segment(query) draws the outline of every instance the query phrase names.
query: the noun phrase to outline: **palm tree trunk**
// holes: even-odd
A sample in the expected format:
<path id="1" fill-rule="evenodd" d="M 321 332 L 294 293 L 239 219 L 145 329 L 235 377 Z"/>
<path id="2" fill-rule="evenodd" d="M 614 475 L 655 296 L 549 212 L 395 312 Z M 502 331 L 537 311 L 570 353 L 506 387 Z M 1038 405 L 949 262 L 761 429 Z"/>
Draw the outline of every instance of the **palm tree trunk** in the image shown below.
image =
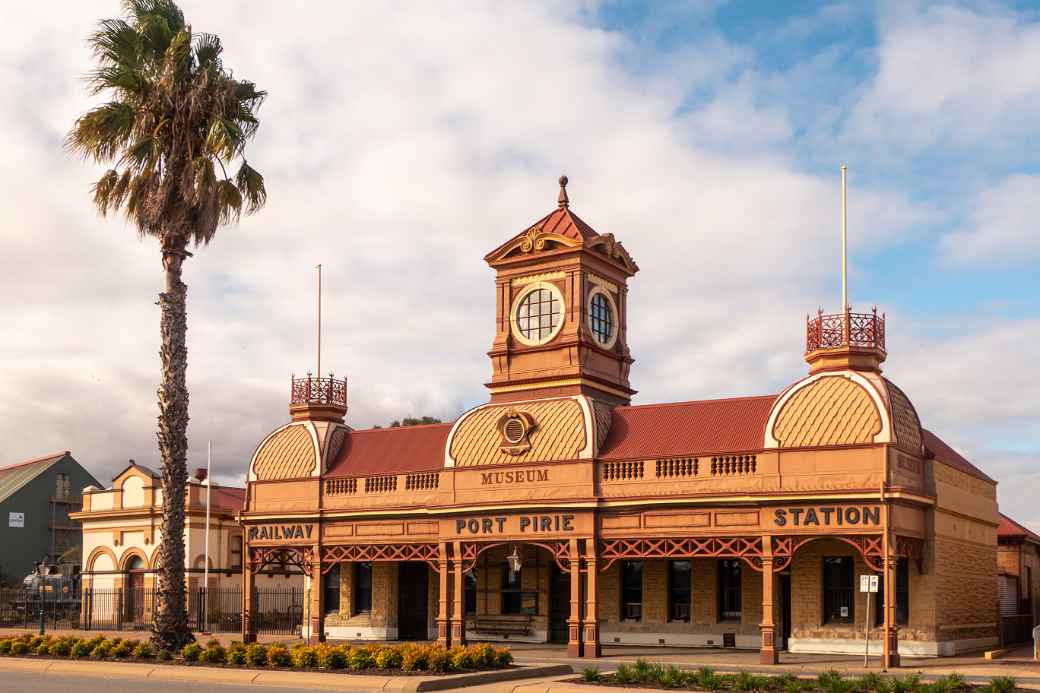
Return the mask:
<path id="1" fill-rule="evenodd" d="M 186 384 L 187 353 L 186 342 L 186 287 L 181 280 L 181 265 L 187 253 L 182 249 L 163 249 L 166 289 L 159 297 L 161 313 L 161 357 L 162 382 L 157 394 L 160 411 L 158 437 L 162 466 L 163 505 L 161 551 L 152 638 L 157 648 L 176 651 L 195 639 L 187 625 L 185 574 L 184 527 L 185 519 L 185 492 L 188 476 L 186 467 L 188 411 L 188 392 Z"/>

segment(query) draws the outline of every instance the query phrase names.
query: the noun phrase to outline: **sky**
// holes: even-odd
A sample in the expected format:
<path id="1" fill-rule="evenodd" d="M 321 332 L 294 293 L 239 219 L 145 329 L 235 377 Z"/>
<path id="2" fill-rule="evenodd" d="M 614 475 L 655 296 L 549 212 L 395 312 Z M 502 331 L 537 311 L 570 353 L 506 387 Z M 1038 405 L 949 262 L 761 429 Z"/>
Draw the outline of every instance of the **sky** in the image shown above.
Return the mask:
<path id="1" fill-rule="evenodd" d="M 288 418 L 289 379 L 315 364 L 315 264 L 324 264 L 323 370 L 349 377 L 349 425 L 364 427 L 422 414 L 449 420 L 484 400 L 494 326 L 493 275 L 481 257 L 555 207 L 558 175 L 568 174 L 571 208 L 596 229 L 621 239 L 642 270 L 629 284 L 629 335 L 637 403 L 774 393 L 808 373 L 803 358 L 805 314 L 840 304 L 839 165 L 849 165 L 850 303 L 887 313 L 887 375 L 911 397 L 924 424 L 996 479 L 1001 510 L 1040 531 L 1040 372 L 1035 359 L 1040 338 L 1040 150 L 1032 145 L 1040 134 L 1040 8 L 1027 2 L 667 2 L 380 3 L 184 0 L 182 6 L 193 29 L 221 35 L 226 66 L 270 92 L 248 160 L 265 175 L 270 200 L 263 211 L 221 231 L 185 265 L 189 313 L 190 467 L 205 464 L 206 441 L 212 441 L 214 475 L 225 483 L 240 482 L 255 444 Z M 65 152 L 62 139 L 77 116 L 92 105 L 81 78 L 92 67 L 85 39 L 98 20 L 119 14 L 117 1 L 7 5 L 0 54 L 0 308 L 4 319 L 0 364 L 0 465 L 65 448 L 105 483 L 131 459 L 155 465 L 159 335 L 156 299 L 163 280 L 158 248 L 119 218 L 99 218 L 88 193 L 101 168 Z"/>

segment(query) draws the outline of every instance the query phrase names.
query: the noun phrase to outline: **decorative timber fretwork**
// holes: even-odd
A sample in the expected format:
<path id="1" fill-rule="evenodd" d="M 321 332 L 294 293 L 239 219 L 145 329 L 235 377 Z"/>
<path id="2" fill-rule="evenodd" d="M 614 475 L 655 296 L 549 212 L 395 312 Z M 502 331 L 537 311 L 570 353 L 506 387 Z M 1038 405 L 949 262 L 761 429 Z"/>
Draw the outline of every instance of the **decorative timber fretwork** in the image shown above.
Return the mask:
<path id="1" fill-rule="evenodd" d="M 249 547 L 249 562 L 250 568 L 254 574 L 263 574 L 276 569 L 280 572 L 284 572 L 290 568 L 294 568 L 302 573 L 307 573 L 314 559 L 312 547 Z"/>
<path id="2" fill-rule="evenodd" d="M 438 561 L 440 557 L 438 545 L 431 543 L 403 543 L 399 544 L 368 544 L 326 545 L 321 547 L 322 572 L 327 574 L 338 562 L 407 561 L 423 561 L 430 565 L 435 572 L 439 570 Z"/>
<path id="3" fill-rule="evenodd" d="M 921 571 L 924 558 L 924 540 L 919 538 L 903 536 L 896 536 L 896 542 L 895 553 L 897 557 L 904 557 L 916 561 L 918 566 L 918 570 Z"/>
<path id="4" fill-rule="evenodd" d="M 475 567 L 477 559 L 484 552 L 495 547 L 515 544 L 520 545 L 531 545 L 543 548 L 550 552 L 561 571 L 569 574 L 571 567 L 568 545 L 568 541 L 543 541 L 539 542 L 525 541 L 520 542 L 504 541 L 487 543 L 473 542 L 465 542 L 461 544 L 461 556 L 463 567 L 463 572 L 468 572 Z"/>
<path id="5" fill-rule="evenodd" d="M 602 561 L 599 569 L 603 572 L 619 559 L 677 558 L 739 558 L 745 560 L 753 569 L 762 570 L 762 537 L 741 537 L 719 538 L 616 539 L 604 540 L 600 542 L 599 555 Z M 753 559 L 758 559 L 757 567 Z"/>
<path id="6" fill-rule="evenodd" d="M 869 567 L 878 572 L 882 571 L 884 563 L 883 542 L 881 535 L 859 535 L 847 536 L 825 535 L 816 535 L 804 537 L 781 537 L 774 538 L 774 557 L 773 566 L 774 572 L 787 569 L 799 549 L 812 541 L 828 539 L 842 541 L 851 545 L 858 550 Z"/>

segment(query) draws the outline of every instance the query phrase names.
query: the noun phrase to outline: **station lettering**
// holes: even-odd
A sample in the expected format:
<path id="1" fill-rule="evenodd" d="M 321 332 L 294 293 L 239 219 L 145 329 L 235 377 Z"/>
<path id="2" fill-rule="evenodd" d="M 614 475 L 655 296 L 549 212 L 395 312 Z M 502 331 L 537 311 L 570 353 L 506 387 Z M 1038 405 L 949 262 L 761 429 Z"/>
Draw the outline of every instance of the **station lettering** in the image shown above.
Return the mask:
<path id="1" fill-rule="evenodd" d="M 574 514 L 553 514 L 551 515 L 525 515 L 514 518 L 499 516 L 487 518 L 460 518 L 455 521 L 456 534 L 506 534 L 508 522 L 510 531 L 533 534 L 539 533 L 568 532 L 574 531 Z"/>
<path id="2" fill-rule="evenodd" d="M 776 526 L 785 526 L 789 524 L 793 526 L 861 526 L 880 525 L 880 508 L 876 506 L 850 507 L 831 506 L 821 506 L 817 507 L 776 509 L 774 513 L 774 522 Z"/>
<path id="3" fill-rule="evenodd" d="M 549 470 L 544 469 L 540 470 L 529 470 L 486 472 L 482 473 L 481 478 L 482 485 L 493 485 L 516 484 L 531 483 L 548 481 L 549 477 Z"/>
<path id="4" fill-rule="evenodd" d="M 249 528 L 248 538 L 250 541 L 307 539 L 311 538 L 313 531 L 313 525 L 294 524 L 286 525 L 262 525 Z"/>

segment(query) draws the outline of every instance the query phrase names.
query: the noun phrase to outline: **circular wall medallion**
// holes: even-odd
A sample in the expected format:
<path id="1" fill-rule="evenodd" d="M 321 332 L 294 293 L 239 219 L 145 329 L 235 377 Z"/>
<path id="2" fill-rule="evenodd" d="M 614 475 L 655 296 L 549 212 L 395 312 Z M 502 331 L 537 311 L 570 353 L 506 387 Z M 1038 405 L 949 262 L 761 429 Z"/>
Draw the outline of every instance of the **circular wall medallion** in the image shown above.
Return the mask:
<path id="1" fill-rule="evenodd" d="M 503 436 L 507 442 L 513 445 L 519 444 L 525 437 L 527 432 L 527 428 L 525 423 L 521 417 L 517 416 L 507 419 L 503 427 Z"/>
<path id="2" fill-rule="evenodd" d="M 513 336 L 521 343 L 530 346 L 540 345 L 549 342 L 558 334 L 564 323 L 564 300 L 560 291 L 553 283 L 539 282 L 532 285 L 519 295 L 514 302 L 511 319 Z"/>

